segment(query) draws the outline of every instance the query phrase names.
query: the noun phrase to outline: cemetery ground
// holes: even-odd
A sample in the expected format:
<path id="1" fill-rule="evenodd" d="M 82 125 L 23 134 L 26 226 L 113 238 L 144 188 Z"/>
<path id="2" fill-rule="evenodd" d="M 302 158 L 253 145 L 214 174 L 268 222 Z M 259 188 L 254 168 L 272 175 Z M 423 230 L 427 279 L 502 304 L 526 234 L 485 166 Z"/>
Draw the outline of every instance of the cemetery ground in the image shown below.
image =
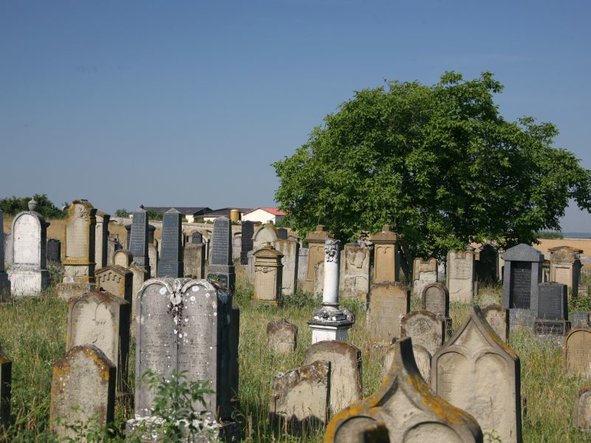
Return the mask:
<path id="1" fill-rule="evenodd" d="M 271 425 L 268 419 L 269 401 L 274 373 L 301 366 L 304 358 L 304 352 L 311 342 L 311 333 L 307 323 L 313 309 L 320 301 L 301 293 L 286 298 L 283 307 L 252 302 L 252 287 L 239 275 L 235 301 L 241 309 L 240 330 L 240 395 L 237 419 L 241 422 L 242 440 L 249 442 L 320 442 L 323 436 L 323 430 L 301 437 L 288 436 L 279 425 Z M 51 371 L 53 362 L 65 354 L 67 304 L 55 296 L 52 285 L 42 297 L 33 299 L 21 298 L 10 304 L 0 305 L 0 342 L 5 353 L 12 361 L 12 391 L 11 426 L 1 430 L 0 440 L 15 442 L 39 442 L 56 441 L 48 431 L 49 421 Z M 511 335 L 510 345 L 520 357 L 523 405 L 523 436 L 525 442 L 574 442 L 591 441 L 591 437 L 573 428 L 573 410 L 578 390 L 591 384 L 588 379 L 567 377 L 564 370 L 562 348 L 551 340 L 543 341 L 528 331 L 520 331 Z M 370 342 L 365 326 L 365 314 L 358 304 L 346 299 L 343 304 L 355 312 L 357 320 L 350 334 L 350 342 L 362 350 L 362 372 L 364 397 L 374 393 L 381 381 L 383 348 Z M 285 318 L 298 326 L 298 346 L 294 353 L 278 355 L 266 350 L 266 326 L 269 321 Z M 124 421 L 134 415 L 130 397 L 118 396 L 115 427 L 119 433 L 108 437 L 90 425 L 81 425 L 79 435 L 90 441 L 123 441 Z M 470 308 L 468 304 L 452 303 L 450 311 L 454 327 L 461 325 Z M 494 295 L 499 303 L 502 296 L 501 286 L 481 289 L 481 294 Z M 589 296 L 571 302 L 571 311 L 580 309 L 583 305 L 588 309 Z M 134 353 L 132 344 L 129 379 L 133 383 Z M 485 441 L 500 441 L 493 435 L 487 435 Z M 585 270 L 583 279 L 591 279 L 591 271 Z M 417 308 L 420 302 L 413 298 L 411 308 Z"/>

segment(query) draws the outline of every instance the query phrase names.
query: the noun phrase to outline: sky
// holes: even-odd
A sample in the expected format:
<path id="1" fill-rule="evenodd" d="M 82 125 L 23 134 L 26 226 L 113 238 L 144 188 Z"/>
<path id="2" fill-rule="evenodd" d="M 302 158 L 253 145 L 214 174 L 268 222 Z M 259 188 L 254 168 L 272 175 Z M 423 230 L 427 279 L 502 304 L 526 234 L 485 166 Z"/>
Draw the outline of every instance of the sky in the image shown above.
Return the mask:
<path id="1" fill-rule="evenodd" d="M 358 90 L 380 86 L 390 80 L 436 83 L 443 72 L 454 70 L 470 79 L 490 70 L 506 89 L 495 98 L 505 119 L 513 120 L 526 114 L 555 124 L 560 132 L 554 143 L 575 153 L 585 168 L 591 168 L 591 87 L 590 26 L 591 2 L 522 1 L 266 0 L 120 1 L 0 0 L 0 198 L 45 193 L 57 205 L 84 197 L 104 212 L 148 206 L 207 206 L 211 208 L 275 206 L 274 194 L 279 184 L 272 163 L 292 155 L 327 114 L 333 113 Z M 591 231 L 591 215 L 570 208 L 562 222 L 563 231 Z"/>

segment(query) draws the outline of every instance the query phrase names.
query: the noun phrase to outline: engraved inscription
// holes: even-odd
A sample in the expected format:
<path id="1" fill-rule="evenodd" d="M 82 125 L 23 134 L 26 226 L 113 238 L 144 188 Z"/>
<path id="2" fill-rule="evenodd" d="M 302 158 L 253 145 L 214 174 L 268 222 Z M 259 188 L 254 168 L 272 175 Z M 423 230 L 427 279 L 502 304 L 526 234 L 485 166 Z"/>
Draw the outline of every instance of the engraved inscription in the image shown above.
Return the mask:
<path id="1" fill-rule="evenodd" d="M 532 264 L 529 262 L 522 262 L 516 261 L 511 263 L 510 288 L 510 308 L 530 309 L 531 297 L 531 284 Z"/>

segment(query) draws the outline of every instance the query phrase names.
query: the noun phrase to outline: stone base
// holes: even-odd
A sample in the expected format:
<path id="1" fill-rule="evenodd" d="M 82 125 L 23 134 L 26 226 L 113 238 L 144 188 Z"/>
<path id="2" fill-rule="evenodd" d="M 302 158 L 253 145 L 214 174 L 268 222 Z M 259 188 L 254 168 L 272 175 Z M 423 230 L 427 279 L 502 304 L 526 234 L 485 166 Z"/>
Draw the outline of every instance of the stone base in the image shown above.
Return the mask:
<path id="1" fill-rule="evenodd" d="M 572 328 L 581 327 L 588 327 L 590 326 L 589 319 L 589 313 L 587 312 L 574 312 L 570 315 L 571 319 L 571 324 Z"/>
<path id="2" fill-rule="evenodd" d="M 534 330 L 537 335 L 546 336 L 544 335 L 564 336 L 570 329 L 570 322 L 565 320 L 547 320 L 537 319 L 534 324 Z"/>
<path id="3" fill-rule="evenodd" d="M 94 279 L 95 263 L 75 264 L 68 264 L 66 260 L 64 263 L 64 274 L 63 283 L 79 283 L 92 282 Z"/>
<path id="4" fill-rule="evenodd" d="M 127 421 L 125 432 L 127 437 L 139 437 L 139 441 L 143 443 L 162 443 L 170 441 L 177 441 L 180 443 L 199 443 L 222 442 L 227 443 L 240 441 L 240 428 L 238 422 L 227 422 L 220 424 L 216 424 L 211 428 L 211 423 L 207 423 L 202 432 L 197 433 L 190 435 L 184 435 L 178 439 L 171 439 L 171 436 L 167 436 L 163 435 L 162 430 L 163 420 L 159 417 L 138 417 Z"/>
<path id="5" fill-rule="evenodd" d="M 7 303 L 12 301 L 11 294 L 11 284 L 8 279 L 8 275 L 4 272 L 0 272 L 0 303 Z"/>
<path id="6" fill-rule="evenodd" d="M 94 284 L 86 283 L 61 283 L 56 286 L 56 292 L 59 298 L 66 300 L 66 301 L 72 298 L 77 297 L 92 289 L 94 286 Z"/>
<path id="7" fill-rule="evenodd" d="M 11 269 L 8 273 L 8 278 L 10 281 L 12 297 L 25 296 L 40 296 L 42 292 L 48 288 L 49 284 L 49 272 L 46 270 L 19 269 Z"/>

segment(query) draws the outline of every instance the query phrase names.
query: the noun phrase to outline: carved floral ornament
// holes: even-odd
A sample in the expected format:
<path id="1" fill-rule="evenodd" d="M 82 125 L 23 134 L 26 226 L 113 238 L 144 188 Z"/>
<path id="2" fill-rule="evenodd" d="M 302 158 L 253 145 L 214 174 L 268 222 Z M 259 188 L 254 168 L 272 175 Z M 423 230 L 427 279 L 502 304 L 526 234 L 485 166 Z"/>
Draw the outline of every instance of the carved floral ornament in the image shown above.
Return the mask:
<path id="1" fill-rule="evenodd" d="M 325 252 L 325 262 L 338 262 L 340 241 L 335 239 L 326 239 L 324 248 Z"/>

